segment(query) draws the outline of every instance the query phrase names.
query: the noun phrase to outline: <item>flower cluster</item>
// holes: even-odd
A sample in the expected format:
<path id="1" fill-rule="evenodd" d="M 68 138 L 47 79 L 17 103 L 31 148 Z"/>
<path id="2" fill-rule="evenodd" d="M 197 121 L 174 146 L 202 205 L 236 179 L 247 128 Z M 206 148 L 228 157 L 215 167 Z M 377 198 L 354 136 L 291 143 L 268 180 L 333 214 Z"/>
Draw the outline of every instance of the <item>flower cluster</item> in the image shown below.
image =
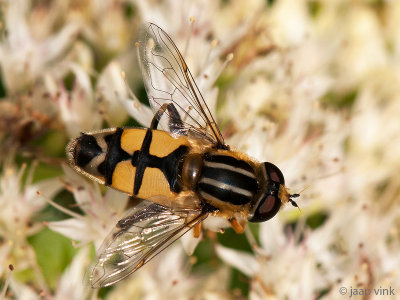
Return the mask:
<path id="1" fill-rule="evenodd" d="M 397 173 L 400 168 L 400 140 L 398 116 L 400 112 L 400 3 L 396 1 L 299 0 L 195 1 L 148 1 L 126 0 L 43 1 L 13 0 L 0 3 L 0 299 L 163 299 L 167 298 L 184 299 L 246 298 L 255 299 L 342 299 L 344 289 L 394 289 L 396 295 L 400 290 L 396 267 L 400 262 L 400 180 Z M 247 226 L 244 237 L 232 237 L 243 242 L 238 248 L 215 232 L 222 231 L 227 221 L 209 218 L 205 223 L 202 240 L 192 238 L 190 233 L 131 276 L 107 290 L 93 290 L 84 284 L 85 273 L 96 250 L 130 205 L 128 196 L 90 181 L 67 166 L 64 149 L 68 141 L 83 132 L 118 126 L 149 126 L 154 113 L 146 104 L 135 43 L 142 22 L 154 22 L 170 35 L 182 53 L 228 144 L 258 160 L 272 162 L 281 169 L 291 193 L 300 193 L 297 203 L 300 208 L 283 207 L 277 217 L 263 224 Z M 228 228 L 224 236 L 233 234 Z"/>

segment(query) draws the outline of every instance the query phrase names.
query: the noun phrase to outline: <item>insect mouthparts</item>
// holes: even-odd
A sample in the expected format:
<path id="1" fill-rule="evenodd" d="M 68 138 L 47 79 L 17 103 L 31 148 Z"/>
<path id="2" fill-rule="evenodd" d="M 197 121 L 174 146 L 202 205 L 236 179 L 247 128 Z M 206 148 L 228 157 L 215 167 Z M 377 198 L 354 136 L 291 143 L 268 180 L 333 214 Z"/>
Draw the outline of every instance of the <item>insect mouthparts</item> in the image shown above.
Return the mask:
<path id="1" fill-rule="evenodd" d="M 297 204 L 292 198 L 296 198 L 300 196 L 300 194 L 296 193 L 294 194 L 290 194 L 289 197 L 289 201 L 292 205 L 293 206 L 299 208 L 299 206 Z"/>

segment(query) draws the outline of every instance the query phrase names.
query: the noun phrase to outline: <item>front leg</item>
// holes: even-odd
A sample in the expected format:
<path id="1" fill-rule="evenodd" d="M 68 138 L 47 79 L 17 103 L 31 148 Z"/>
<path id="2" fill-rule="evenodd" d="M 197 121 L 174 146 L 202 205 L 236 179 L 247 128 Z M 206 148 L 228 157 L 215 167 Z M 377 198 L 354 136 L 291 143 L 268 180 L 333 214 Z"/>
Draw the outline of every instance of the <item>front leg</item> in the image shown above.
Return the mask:
<path id="1" fill-rule="evenodd" d="M 243 221 L 239 223 L 239 221 L 235 218 L 231 218 L 233 219 L 229 219 L 231 226 L 234 230 L 236 233 L 241 234 L 243 233 L 245 228 L 246 223 L 247 222 L 243 220 Z"/>

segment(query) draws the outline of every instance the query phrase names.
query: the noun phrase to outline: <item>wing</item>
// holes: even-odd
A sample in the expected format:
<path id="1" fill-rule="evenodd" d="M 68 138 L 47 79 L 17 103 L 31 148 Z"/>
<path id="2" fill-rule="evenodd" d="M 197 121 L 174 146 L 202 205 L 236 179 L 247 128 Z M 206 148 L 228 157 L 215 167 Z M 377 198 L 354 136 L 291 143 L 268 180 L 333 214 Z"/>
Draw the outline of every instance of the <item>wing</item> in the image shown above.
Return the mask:
<path id="1" fill-rule="evenodd" d="M 205 219 L 208 214 L 204 212 L 199 212 L 193 215 L 183 211 L 176 211 L 158 204 L 147 201 L 143 201 L 135 207 L 131 209 L 127 215 L 118 222 L 116 226 L 103 243 L 98 252 L 98 259 L 91 269 L 89 280 L 92 287 L 97 288 L 111 285 L 125 278 L 134 272 L 169 246 L 176 240 L 197 224 Z"/>
<path id="2" fill-rule="evenodd" d="M 155 112 L 164 104 L 169 103 L 173 103 L 180 116 L 181 122 L 172 127 L 180 129 L 178 133 L 196 137 L 200 137 L 221 148 L 225 148 L 224 139 L 208 107 L 195 82 L 187 65 L 177 47 L 169 36 L 160 28 L 156 24 L 148 23 L 143 26 L 140 33 L 139 46 L 139 58 L 144 82 L 150 104 Z M 162 126 L 167 130 L 168 126 Z"/>

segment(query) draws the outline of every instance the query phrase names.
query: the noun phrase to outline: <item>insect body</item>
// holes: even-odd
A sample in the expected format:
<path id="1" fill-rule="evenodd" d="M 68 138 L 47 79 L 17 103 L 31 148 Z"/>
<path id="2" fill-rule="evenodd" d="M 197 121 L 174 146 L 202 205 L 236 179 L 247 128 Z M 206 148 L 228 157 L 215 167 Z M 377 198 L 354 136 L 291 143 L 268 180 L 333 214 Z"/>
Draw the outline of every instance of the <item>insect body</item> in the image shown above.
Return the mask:
<path id="1" fill-rule="evenodd" d="M 119 222 L 100 248 L 98 259 L 91 272 L 90 281 L 93 287 L 107 286 L 119 281 L 135 271 L 189 230 L 199 224 L 209 215 L 226 218 L 237 232 L 243 232 L 244 221 L 262 222 L 274 217 L 284 203 L 290 202 L 296 206 L 292 199 L 299 194 L 288 194 L 282 172 L 270 162 L 259 163 L 243 153 L 231 150 L 226 144 L 181 54 L 169 36 L 157 26 L 150 23 L 142 29 L 140 42 L 138 46 L 143 76 L 150 103 L 156 112 L 150 128 L 116 128 L 82 134 L 67 145 L 67 156 L 76 170 L 93 179 L 137 198 L 146 200 L 135 207 Z M 157 130 L 160 122 L 166 130 Z"/>

